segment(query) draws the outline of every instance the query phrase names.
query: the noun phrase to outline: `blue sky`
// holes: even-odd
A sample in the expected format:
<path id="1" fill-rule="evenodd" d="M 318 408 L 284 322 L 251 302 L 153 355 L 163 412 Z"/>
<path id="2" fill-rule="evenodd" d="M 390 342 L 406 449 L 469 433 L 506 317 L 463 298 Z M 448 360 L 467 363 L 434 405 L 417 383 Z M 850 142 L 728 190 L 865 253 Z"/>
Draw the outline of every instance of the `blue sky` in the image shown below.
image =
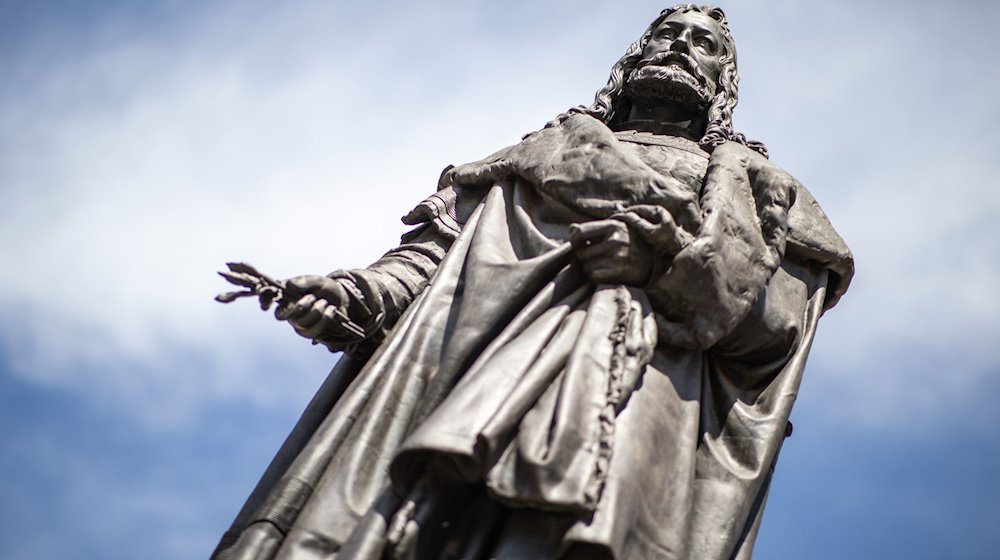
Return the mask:
<path id="1" fill-rule="evenodd" d="M 570 106 L 589 102 L 622 51 L 665 5 L 651 2 L 405 2 L 111 1 L 0 2 L 0 419 L 5 427 L 0 438 L 0 558 L 205 558 L 335 359 L 250 305 L 221 306 L 210 298 L 226 287 L 213 273 L 227 260 L 246 260 L 279 277 L 366 265 L 392 246 L 404 229 L 397 219 L 432 190 L 443 165 L 474 160 L 520 138 Z M 785 444 L 758 544 L 758 558 L 982 559 L 1000 548 L 1000 348 L 1000 237 L 999 140 L 1000 67 L 994 60 L 1000 3 L 865 2 L 738 1 L 725 6 L 739 50 L 742 80 L 735 126 L 769 146 L 773 159 L 808 185 L 855 252 L 859 274 L 844 301 L 823 319 L 793 418 L 796 434 Z"/>

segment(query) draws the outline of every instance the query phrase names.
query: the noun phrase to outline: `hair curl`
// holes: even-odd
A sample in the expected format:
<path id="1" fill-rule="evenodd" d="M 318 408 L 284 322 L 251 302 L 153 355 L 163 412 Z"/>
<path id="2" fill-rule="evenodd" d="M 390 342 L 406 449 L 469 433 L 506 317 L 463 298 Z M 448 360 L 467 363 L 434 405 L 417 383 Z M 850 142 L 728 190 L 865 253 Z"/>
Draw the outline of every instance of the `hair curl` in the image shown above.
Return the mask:
<path id="1" fill-rule="evenodd" d="M 649 26 L 638 40 L 631 44 L 627 51 L 612 68 L 608 83 L 596 93 L 593 105 L 574 107 L 556 118 L 550 125 L 572 114 L 586 113 L 612 126 L 627 120 L 633 104 L 624 93 L 626 81 L 641 59 L 644 48 L 659 25 L 672 13 L 694 11 L 707 15 L 719 22 L 723 35 L 725 52 L 721 58 L 717 92 L 710 104 L 707 113 L 707 124 L 705 133 L 699 142 L 702 148 L 709 152 L 726 141 L 733 141 L 745 145 L 767 157 L 767 149 L 762 143 L 748 140 L 744 135 L 733 130 L 732 123 L 733 110 L 738 101 L 738 77 L 735 44 L 730 32 L 724 12 L 719 8 L 712 6 L 697 6 L 693 4 L 682 4 L 664 10 Z"/>

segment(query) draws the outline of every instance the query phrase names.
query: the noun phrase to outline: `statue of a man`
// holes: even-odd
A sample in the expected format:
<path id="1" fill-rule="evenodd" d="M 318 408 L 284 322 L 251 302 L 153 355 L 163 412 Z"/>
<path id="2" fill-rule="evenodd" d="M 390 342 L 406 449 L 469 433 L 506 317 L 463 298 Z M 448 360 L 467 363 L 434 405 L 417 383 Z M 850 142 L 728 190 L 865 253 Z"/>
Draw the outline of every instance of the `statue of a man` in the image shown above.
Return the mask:
<path id="1" fill-rule="evenodd" d="M 593 105 L 570 110 L 519 143 L 478 162 L 445 170 L 438 190 L 403 219 L 416 228 L 371 267 L 254 285 L 264 304 L 278 300 L 277 315 L 305 337 L 346 354 L 320 390 L 215 552 L 217 558 L 527 558 L 714 559 L 749 558 L 777 456 L 818 319 L 845 292 L 853 271 L 852 256 L 807 190 L 767 159 L 764 147 L 733 131 L 730 118 L 737 101 L 736 53 L 723 13 L 717 8 L 685 5 L 663 11 L 617 64 Z M 235 265 L 230 279 L 265 278 L 248 266 Z"/>

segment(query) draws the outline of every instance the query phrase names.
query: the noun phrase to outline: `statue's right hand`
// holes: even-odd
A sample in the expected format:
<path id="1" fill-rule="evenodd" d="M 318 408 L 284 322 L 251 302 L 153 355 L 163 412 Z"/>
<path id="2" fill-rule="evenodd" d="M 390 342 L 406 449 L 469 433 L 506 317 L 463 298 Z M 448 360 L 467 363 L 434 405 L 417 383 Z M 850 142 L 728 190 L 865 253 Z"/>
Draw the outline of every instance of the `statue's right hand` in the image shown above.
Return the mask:
<path id="1" fill-rule="evenodd" d="M 304 337 L 314 340 L 321 340 L 330 336 L 345 335 L 340 326 L 343 322 L 336 319 L 337 311 L 346 314 L 349 300 L 345 289 L 338 280 L 316 275 L 304 275 L 286 280 L 283 298 L 275 312 L 275 317 L 290 323 L 297 333 Z"/>

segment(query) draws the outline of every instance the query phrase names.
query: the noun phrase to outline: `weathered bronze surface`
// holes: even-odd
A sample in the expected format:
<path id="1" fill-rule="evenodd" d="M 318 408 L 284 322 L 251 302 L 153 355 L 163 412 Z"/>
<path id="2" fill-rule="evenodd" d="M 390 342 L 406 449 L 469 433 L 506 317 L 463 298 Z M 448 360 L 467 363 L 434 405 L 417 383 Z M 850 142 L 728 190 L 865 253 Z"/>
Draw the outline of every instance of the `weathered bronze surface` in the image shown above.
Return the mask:
<path id="1" fill-rule="evenodd" d="M 572 109 L 522 141 L 481 161 L 446 169 L 435 192 L 403 218 L 413 229 L 398 246 L 367 268 L 275 281 L 246 264 L 231 264 L 224 277 L 245 289 L 219 297 L 222 302 L 252 295 L 304 337 L 346 354 L 322 386 L 216 550 L 215 558 L 690 558 L 723 560 L 750 557 L 772 473 L 818 319 L 846 290 L 854 270 L 851 254 L 807 189 L 768 160 L 765 148 L 731 129 L 738 84 L 735 49 L 721 10 L 687 5 L 665 10 L 623 56 L 591 106 Z"/>

